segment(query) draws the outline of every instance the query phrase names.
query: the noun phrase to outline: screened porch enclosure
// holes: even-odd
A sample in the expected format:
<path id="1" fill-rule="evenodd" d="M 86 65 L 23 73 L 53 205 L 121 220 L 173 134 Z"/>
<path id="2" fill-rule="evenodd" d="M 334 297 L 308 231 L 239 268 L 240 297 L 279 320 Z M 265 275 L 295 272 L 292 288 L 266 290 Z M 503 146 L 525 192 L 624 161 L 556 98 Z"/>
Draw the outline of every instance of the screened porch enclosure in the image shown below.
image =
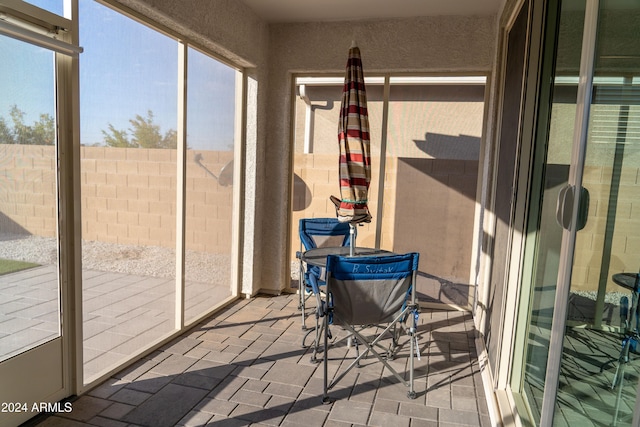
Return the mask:
<path id="1" fill-rule="evenodd" d="M 367 77 L 365 55 L 363 59 L 371 137 L 372 178 L 369 193 L 369 209 L 373 216 L 372 223 L 357 227 L 357 245 L 367 247 L 377 247 L 399 253 L 415 251 L 425 254 L 419 273 L 418 285 L 421 301 L 464 307 L 470 306 L 473 301 L 472 272 L 479 160 L 485 103 L 485 76 L 436 77 L 410 76 Z M 329 198 L 330 194 L 339 196 L 337 127 L 342 87 L 341 78 L 298 77 L 295 105 L 295 121 L 293 207 L 291 226 L 292 286 L 297 287 L 297 263 L 294 257 L 299 248 L 298 222 L 300 218 L 336 217 L 335 209 Z"/>

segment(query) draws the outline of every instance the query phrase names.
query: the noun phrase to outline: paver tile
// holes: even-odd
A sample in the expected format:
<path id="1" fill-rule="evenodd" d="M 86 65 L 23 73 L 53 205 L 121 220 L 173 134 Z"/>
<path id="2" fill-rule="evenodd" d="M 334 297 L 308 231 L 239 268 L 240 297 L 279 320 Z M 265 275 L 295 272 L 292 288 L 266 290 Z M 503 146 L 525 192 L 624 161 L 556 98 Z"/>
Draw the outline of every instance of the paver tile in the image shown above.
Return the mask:
<path id="1" fill-rule="evenodd" d="M 263 378 L 264 380 L 286 384 L 291 384 L 304 387 L 316 368 L 304 366 L 289 362 L 276 361 L 276 362 Z"/>
<path id="2" fill-rule="evenodd" d="M 233 411 L 238 404 L 237 403 L 224 400 L 213 399 L 209 398 L 204 398 L 195 408 L 195 410 L 201 411 L 213 414 L 227 416 Z"/>
<path id="3" fill-rule="evenodd" d="M 469 426 L 479 426 L 480 424 L 479 414 L 476 412 L 471 412 L 465 411 L 444 409 L 440 409 L 439 416 L 439 421 L 442 423 L 448 423 Z"/>
<path id="4" fill-rule="evenodd" d="M 118 402 L 125 403 L 133 405 L 139 405 L 149 398 L 153 396 L 153 394 L 132 389 L 126 387 L 116 393 L 110 397 L 110 400 Z"/>
<path id="5" fill-rule="evenodd" d="M 341 400 L 335 402 L 329 415 L 329 419 L 338 421 L 347 422 L 354 424 L 366 425 L 369 418 L 372 407 L 372 405 L 364 403 Z"/>
<path id="6" fill-rule="evenodd" d="M 112 404 L 113 402 L 103 399 L 96 398 L 91 396 L 83 396 L 72 402 L 72 411 L 65 414 L 65 417 L 74 419 L 80 421 L 87 421 L 97 415 Z"/>
<path id="7" fill-rule="evenodd" d="M 276 426 L 280 424 L 286 415 L 287 412 L 271 409 L 258 408 L 254 406 L 239 404 L 230 415 L 231 417 L 249 421 L 253 423 L 260 423 L 268 425 L 274 425 Z"/>
<path id="8" fill-rule="evenodd" d="M 289 412 L 285 418 L 285 422 L 290 425 L 295 425 L 309 427 L 322 427 L 326 420 L 328 415 L 326 412 L 314 410 L 307 410 L 305 411 L 293 411 Z"/>
<path id="9" fill-rule="evenodd" d="M 439 409 L 434 407 L 426 406 L 417 404 L 405 403 L 400 403 L 400 408 L 398 412 L 401 415 L 413 418 L 418 418 L 437 421 Z"/>
<path id="10" fill-rule="evenodd" d="M 270 396 L 262 393 L 245 390 L 241 389 L 231 397 L 230 401 L 235 402 L 241 404 L 253 406 L 260 408 L 264 407 Z"/>
<path id="11" fill-rule="evenodd" d="M 387 427 L 391 426 L 396 427 L 409 427 L 411 420 L 409 417 L 383 412 L 376 412 L 374 411 L 371 415 L 370 419 L 367 425 L 370 426 L 383 427 Z"/>
<path id="12" fill-rule="evenodd" d="M 180 420 L 206 395 L 207 391 L 191 387 L 187 387 L 173 384 L 169 384 L 124 417 L 124 420 L 132 423 L 157 427 L 169 427 L 173 426 Z"/>
<path id="13" fill-rule="evenodd" d="M 100 416 L 115 419 L 121 419 L 136 407 L 133 405 L 123 403 L 115 402 L 100 413 Z"/>

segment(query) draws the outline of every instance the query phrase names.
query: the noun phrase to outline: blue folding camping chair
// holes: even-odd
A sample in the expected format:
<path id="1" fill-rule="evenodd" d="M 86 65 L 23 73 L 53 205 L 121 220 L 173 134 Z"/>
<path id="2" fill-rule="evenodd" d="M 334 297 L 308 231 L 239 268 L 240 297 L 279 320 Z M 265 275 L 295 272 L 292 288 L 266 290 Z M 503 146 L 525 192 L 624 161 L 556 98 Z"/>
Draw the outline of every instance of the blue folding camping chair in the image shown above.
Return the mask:
<path id="1" fill-rule="evenodd" d="M 324 334 L 324 388 L 323 403 L 331 403 L 328 392 L 338 382 L 369 353 L 373 354 L 400 382 L 409 388 L 408 397 L 412 399 L 416 397 L 414 386 L 414 354 L 419 358 L 419 350 L 416 333 L 419 311 L 415 286 L 419 257 L 419 253 L 409 253 L 402 255 L 363 257 L 338 256 L 330 255 L 327 260 L 326 273 L 326 299 L 322 307 L 323 328 Z M 342 326 L 357 344 L 364 344 L 364 352 L 356 351 L 356 356 L 349 366 L 329 383 L 328 376 L 330 324 Z M 399 336 L 395 331 L 398 324 L 406 331 L 410 341 L 409 366 L 409 379 L 408 383 L 386 360 L 395 357 Z M 380 354 L 381 340 L 391 334 L 392 342 L 385 354 Z M 373 336 L 363 333 L 363 326 L 368 331 L 373 329 L 377 331 Z M 378 328 L 367 328 L 375 324 Z"/>
<path id="2" fill-rule="evenodd" d="M 306 299 L 314 293 L 313 288 L 318 289 L 325 286 L 324 271 L 321 267 L 308 265 L 303 262 L 302 255 L 304 251 L 321 247 L 342 246 L 346 246 L 350 244 L 350 228 L 348 223 L 341 223 L 335 218 L 308 218 L 299 220 L 300 251 L 296 255 L 300 262 L 299 288 L 300 300 L 299 308 L 302 314 L 302 329 L 306 331 L 306 311 L 305 309 Z M 313 275 L 314 286 L 312 286 L 311 279 Z"/>

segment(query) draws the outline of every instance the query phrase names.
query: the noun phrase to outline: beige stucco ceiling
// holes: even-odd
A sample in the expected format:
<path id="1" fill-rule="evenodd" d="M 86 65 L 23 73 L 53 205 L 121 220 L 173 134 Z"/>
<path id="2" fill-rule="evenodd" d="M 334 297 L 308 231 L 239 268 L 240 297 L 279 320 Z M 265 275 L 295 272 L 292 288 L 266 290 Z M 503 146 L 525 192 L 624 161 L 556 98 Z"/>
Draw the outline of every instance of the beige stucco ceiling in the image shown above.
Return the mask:
<path id="1" fill-rule="evenodd" d="M 241 0 L 258 15 L 267 21 L 273 23 L 352 20 L 393 18 L 402 18 L 416 16 L 455 15 L 491 15 L 496 13 L 504 0 Z"/>

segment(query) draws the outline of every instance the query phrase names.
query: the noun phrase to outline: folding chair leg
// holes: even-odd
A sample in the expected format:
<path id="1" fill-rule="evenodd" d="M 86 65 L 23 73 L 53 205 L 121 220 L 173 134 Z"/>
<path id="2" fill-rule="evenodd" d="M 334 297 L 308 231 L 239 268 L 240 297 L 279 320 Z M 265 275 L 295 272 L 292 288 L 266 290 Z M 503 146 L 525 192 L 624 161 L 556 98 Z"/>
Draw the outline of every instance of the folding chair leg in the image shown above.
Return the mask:
<path id="1" fill-rule="evenodd" d="M 354 367 L 359 366 L 360 360 L 366 356 L 370 352 L 404 385 L 408 387 L 407 383 L 399 374 L 375 349 L 377 342 L 384 334 L 379 335 L 375 340 L 369 343 L 363 336 L 348 325 L 344 326 L 354 335 L 354 339 L 359 339 L 364 343 L 366 343 L 366 348 L 362 352 L 358 354 L 356 358 L 338 377 L 334 379 L 328 387 L 329 390 L 336 384 Z M 325 355 L 325 360 L 327 359 L 327 355 Z"/>
<path id="2" fill-rule="evenodd" d="M 413 388 L 413 371 L 410 375 L 411 382 L 407 383 L 393 367 L 375 350 L 375 346 L 378 345 L 378 341 L 383 338 L 385 334 L 389 332 L 395 322 L 402 318 L 398 315 L 397 319 L 390 323 L 385 330 L 376 337 L 373 341 L 369 342 L 358 332 L 354 328 L 347 324 L 343 325 L 352 336 L 354 340 L 359 340 L 366 344 L 366 348 L 362 352 L 358 354 L 356 358 L 340 375 L 327 385 L 327 365 L 328 357 L 327 350 L 326 333 L 325 336 L 325 352 L 324 359 L 325 367 L 324 378 L 325 386 L 323 402 L 328 404 L 328 391 L 334 386 L 354 367 L 359 365 L 359 361 L 370 352 L 404 385 L 410 389 L 409 394 L 409 398 L 415 398 L 415 392 Z M 411 349 L 414 350 L 412 340 Z M 411 361 L 411 367 L 413 367 L 413 362 Z M 412 352 L 410 357 L 414 356 Z"/>
<path id="3" fill-rule="evenodd" d="M 324 372 L 323 379 L 323 396 L 322 403 L 326 405 L 327 404 L 331 404 L 332 402 L 328 395 L 328 389 L 329 391 L 328 382 L 328 344 L 329 334 L 328 323 L 326 314 L 323 318 L 323 335 L 324 355 L 323 366 Z"/>
<path id="4" fill-rule="evenodd" d="M 299 307 L 297 307 L 301 310 L 302 324 L 302 330 L 306 330 L 306 324 L 305 301 L 305 295 L 304 271 L 302 265 L 302 261 L 300 261 L 299 273 L 298 284 L 298 291 L 300 299 L 299 302 Z"/>
<path id="5" fill-rule="evenodd" d="M 322 318 L 321 322 L 318 317 L 316 320 L 315 337 L 313 345 L 313 352 L 311 358 L 311 363 L 318 363 L 317 355 L 319 351 L 320 343 L 321 339 L 322 339 L 325 327 L 326 320 L 326 316 Z M 326 325 L 328 338 L 331 339 L 331 332 Z"/>
<path id="6" fill-rule="evenodd" d="M 407 395 L 410 399 L 414 399 L 417 397 L 416 393 L 414 389 L 414 357 L 417 351 L 417 339 L 416 335 L 417 328 L 416 321 L 416 317 L 413 312 L 411 312 L 412 322 L 412 327 L 410 331 L 409 335 L 411 343 L 410 345 L 409 368 L 409 390 Z"/>
<path id="7" fill-rule="evenodd" d="M 301 286 L 299 291 L 300 297 L 300 301 L 299 308 L 301 311 L 302 322 L 302 326 L 301 328 L 302 330 L 306 330 L 306 321 L 305 306 L 304 295 L 304 291 Z"/>

